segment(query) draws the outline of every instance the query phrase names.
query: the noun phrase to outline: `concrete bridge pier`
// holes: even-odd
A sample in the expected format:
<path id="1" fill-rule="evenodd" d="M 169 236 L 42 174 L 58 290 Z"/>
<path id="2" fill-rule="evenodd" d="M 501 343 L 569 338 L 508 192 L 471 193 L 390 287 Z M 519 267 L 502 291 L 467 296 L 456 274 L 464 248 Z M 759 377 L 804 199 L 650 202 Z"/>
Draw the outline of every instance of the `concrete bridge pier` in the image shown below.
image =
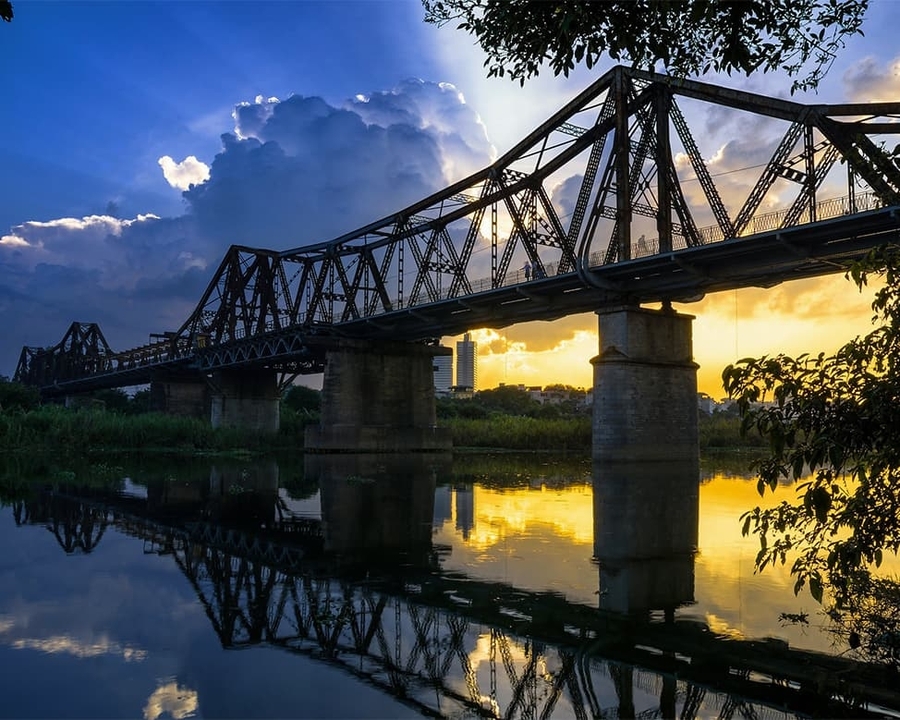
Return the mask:
<path id="1" fill-rule="evenodd" d="M 171 415 L 200 418 L 205 418 L 209 417 L 210 398 L 206 376 L 199 374 L 186 375 L 182 374 L 165 373 L 157 374 L 150 382 L 150 410 Z"/>
<path id="2" fill-rule="evenodd" d="M 600 565 L 601 607 L 631 614 L 661 609 L 671 614 L 675 607 L 693 600 L 693 557 L 697 544 L 699 504 L 699 461 L 696 363 L 692 360 L 692 316 L 678 314 L 669 307 L 654 311 L 634 306 L 598 311 L 600 352 L 594 359 L 593 442 L 594 474 L 595 556 Z"/>
<path id="3" fill-rule="evenodd" d="M 658 311 L 632 306 L 599 311 L 599 355 L 591 360 L 594 370 L 592 439 L 594 461 L 602 462 L 692 461 L 698 457 L 697 365 L 692 358 L 692 316 L 677 313 L 669 307 Z"/>
<path id="4" fill-rule="evenodd" d="M 280 394 L 275 370 L 263 368 L 242 368 L 216 371 L 210 379 L 211 391 L 210 420 L 213 427 L 237 427 L 253 431 L 274 433 L 278 431 L 280 426 Z"/>
<path id="5" fill-rule="evenodd" d="M 326 353 L 320 425 L 306 428 L 305 450 L 316 452 L 428 452 L 449 450 L 452 446 L 449 430 L 436 427 L 433 357 L 452 353 L 449 348 L 402 343 L 342 340 Z"/>

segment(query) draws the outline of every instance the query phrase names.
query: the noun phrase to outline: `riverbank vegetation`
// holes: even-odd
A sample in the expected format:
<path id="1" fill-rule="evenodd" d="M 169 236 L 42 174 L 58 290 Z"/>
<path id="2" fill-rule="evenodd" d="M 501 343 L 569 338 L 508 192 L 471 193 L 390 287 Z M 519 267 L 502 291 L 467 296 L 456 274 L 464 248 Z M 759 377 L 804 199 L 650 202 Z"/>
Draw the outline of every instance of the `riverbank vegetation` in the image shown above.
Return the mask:
<path id="1" fill-rule="evenodd" d="M 164 450 L 185 453 L 219 453 L 238 450 L 257 452 L 281 449 L 301 450 L 305 425 L 320 422 L 320 392 L 303 386 L 291 386 L 281 401 L 281 428 L 275 436 L 229 428 L 213 429 L 206 420 L 150 412 L 149 391 L 143 390 L 130 395 L 120 390 L 103 390 L 81 400 L 77 409 L 51 404 L 41 405 L 36 390 L 0 379 L 0 451 L 28 450 L 66 452 Z M 555 402 L 541 402 L 519 387 L 506 386 L 476 393 L 472 399 L 439 398 L 436 404 L 438 425 L 451 429 L 454 447 L 561 452 L 591 454 L 591 409 L 576 392 L 567 398 L 561 387 Z M 742 436 L 740 418 L 734 413 L 720 411 L 713 414 L 700 413 L 700 450 L 711 451 L 760 446 L 759 436 Z"/>
<path id="2" fill-rule="evenodd" d="M 104 390 L 80 399 L 77 407 L 68 408 L 57 404 L 41 404 L 36 390 L 0 378 L 0 452 L 30 451 L 73 454 L 100 451 L 144 451 L 159 450 L 180 453 L 224 453 L 238 451 L 257 452 L 282 449 L 302 449 L 303 430 L 307 424 L 318 421 L 319 393 L 307 388 L 293 388 L 281 399 L 281 429 L 275 435 L 234 428 L 213 428 L 206 419 L 161 414 L 149 411 L 149 391 L 142 390 L 130 396 L 119 390 Z"/>
<path id="3" fill-rule="evenodd" d="M 592 441 L 591 407 L 575 391 L 567 399 L 561 385 L 558 399 L 549 403 L 534 399 L 528 391 L 512 386 L 502 387 L 478 392 L 470 399 L 439 398 L 437 402 L 437 423 L 451 429 L 454 447 L 495 448 L 517 450 L 572 452 L 590 454 Z M 765 442 L 758 434 L 741 432 L 741 420 L 735 408 L 717 410 L 712 413 L 699 412 L 699 439 L 701 451 L 714 452 L 762 448 Z"/>

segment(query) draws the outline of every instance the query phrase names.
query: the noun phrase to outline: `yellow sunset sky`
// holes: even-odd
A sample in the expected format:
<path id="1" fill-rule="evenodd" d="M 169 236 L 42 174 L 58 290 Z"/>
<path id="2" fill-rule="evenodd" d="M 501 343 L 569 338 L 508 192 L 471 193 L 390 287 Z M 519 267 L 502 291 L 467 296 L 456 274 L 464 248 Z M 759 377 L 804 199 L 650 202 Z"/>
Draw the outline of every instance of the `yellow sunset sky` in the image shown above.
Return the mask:
<path id="1" fill-rule="evenodd" d="M 754 288 L 713 294 L 696 303 L 673 305 L 677 311 L 693 316 L 694 361 L 698 363 L 698 390 L 718 400 L 724 397 L 721 379 L 722 369 L 741 358 L 784 353 L 792 355 L 833 351 L 854 337 L 866 334 L 871 328 L 873 287 L 869 286 L 861 292 L 842 273 L 808 280 L 791 281 L 768 289 Z M 486 329 L 472 331 L 471 338 L 478 342 L 478 385 L 481 390 L 496 387 L 501 383 L 533 386 L 560 383 L 587 388 L 593 385 L 593 368 L 589 360 L 598 353 L 597 317 L 593 314 L 581 314 L 550 322 L 530 322 L 498 330 Z M 454 348 L 460 338 L 444 338 L 444 344 Z"/>

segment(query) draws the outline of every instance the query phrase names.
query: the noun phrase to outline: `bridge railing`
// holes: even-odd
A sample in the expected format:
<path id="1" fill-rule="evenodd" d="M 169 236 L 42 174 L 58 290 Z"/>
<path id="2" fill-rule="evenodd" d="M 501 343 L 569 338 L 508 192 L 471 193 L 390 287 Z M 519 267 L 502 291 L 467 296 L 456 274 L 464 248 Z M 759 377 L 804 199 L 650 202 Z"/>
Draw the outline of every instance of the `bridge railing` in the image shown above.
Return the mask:
<path id="1" fill-rule="evenodd" d="M 875 210 L 885 207 L 883 201 L 873 192 L 858 193 L 854 198 L 846 196 L 825 199 L 815 204 L 815 221 L 824 220 L 860 212 Z M 780 229 L 791 210 L 790 207 L 754 216 L 737 237 L 744 237 Z M 648 257 L 659 253 L 659 238 L 646 239 L 642 236 L 632 244 L 632 258 Z M 727 239 L 718 224 L 697 229 L 702 244 L 710 244 Z M 673 235 L 673 249 L 678 250 L 688 248 L 687 240 L 683 234 Z M 803 210 L 796 222 L 797 225 L 812 222 L 809 209 Z M 602 253 L 591 253 L 591 267 L 602 264 L 603 257 Z"/>
<path id="2" fill-rule="evenodd" d="M 115 353 L 105 356 L 100 362 L 100 368 L 95 372 L 100 373 L 110 373 L 123 372 L 172 362 L 192 355 L 196 345 L 187 339 L 180 338 L 159 341 L 125 351 Z"/>
<path id="3" fill-rule="evenodd" d="M 854 198 L 846 196 L 825 199 L 817 203 L 815 211 L 816 221 L 882 208 L 884 204 L 878 196 L 871 192 L 858 193 Z M 755 216 L 740 233 L 739 238 L 780 229 L 792 209 L 786 208 Z M 521 269 L 507 273 L 498 285 L 493 285 L 490 277 L 480 278 L 469 282 L 473 294 L 524 283 L 530 280 Z M 631 245 L 631 258 L 636 259 L 659 254 L 659 239 L 642 236 Z M 696 229 L 703 245 L 724 241 L 726 237 L 717 224 Z M 589 259 L 589 267 L 599 267 L 605 263 L 606 250 L 591 252 Z M 673 250 L 682 250 L 689 247 L 686 237 L 681 234 L 673 235 Z M 559 262 L 544 263 L 545 276 L 550 277 L 558 275 Z M 806 208 L 800 215 L 797 224 L 810 223 L 810 212 Z M 451 298 L 448 288 L 438 292 L 440 300 Z M 395 299 L 393 307 L 397 308 L 410 306 Z M 426 304 L 434 301 L 430 298 L 420 304 Z"/>

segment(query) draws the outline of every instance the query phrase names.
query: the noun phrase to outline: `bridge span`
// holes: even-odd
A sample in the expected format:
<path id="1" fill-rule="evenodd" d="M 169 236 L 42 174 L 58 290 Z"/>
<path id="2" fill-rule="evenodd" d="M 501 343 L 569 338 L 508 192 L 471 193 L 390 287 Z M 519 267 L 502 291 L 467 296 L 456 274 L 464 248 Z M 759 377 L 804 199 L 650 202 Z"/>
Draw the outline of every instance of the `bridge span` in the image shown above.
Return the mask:
<path id="1" fill-rule="evenodd" d="M 45 348 L 23 347 L 15 379 L 39 387 L 46 398 L 150 382 L 158 391 L 157 407 L 174 412 L 208 411 L 213 423 L 277 428 L 277 373 L 325 373 L 323 427 L 307 436 L 307 445 L 319 449 L 436 449 L 448 444 L 434 429 L 432 362 L 440 338 L 480 327 L 497 327 L 591 311 L 599 314 L 600 347 L 595 366 L 595 456 L 608 460 L 652 451 L 665 458 L 692 444 L 697 429 L 683 420 L 694 411 L 696 390 L 689 317 L 670 310 L 673 302 L 691 302 L 707 293 L 840 272 L 875 246 L 897 240 L 900 223 L 900 165 L 886 147 L 900 129 L 900 102 L 810 105 L 619 67 L 610 70 L 492 165 L 411 206 L 336 239 L 284 251 L 232 246 L 191 314 L 178 330 L 153 335 L 149 344 L 114 353 L 95 324 L 74 323 L 59 344 Z M 779 135 L 758 175 L 741 188 L 721 182 L 701 153 L 688 119 L 711 109 L 727 121 L 776 129 Z M 673 407 L 640 439 L 637 426 L 647 420 L 645 408 Z M 648 310 L 641 305 L 659 302 L 664 310 Z"/>

